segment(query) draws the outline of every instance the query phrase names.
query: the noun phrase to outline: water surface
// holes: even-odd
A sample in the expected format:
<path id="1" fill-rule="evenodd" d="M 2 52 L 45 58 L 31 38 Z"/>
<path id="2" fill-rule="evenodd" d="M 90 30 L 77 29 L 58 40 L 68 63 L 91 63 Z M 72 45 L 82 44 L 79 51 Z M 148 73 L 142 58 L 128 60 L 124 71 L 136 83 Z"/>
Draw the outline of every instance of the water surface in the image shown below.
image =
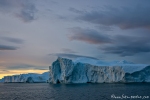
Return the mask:
<path id="1" fill-rule="evenodd" d="M 130 99 L 124 98 L 120 99 L 119 97 L 123 95 L 124 96 L 128 97 L 133 96 L 142 96 L 150 97 L 150 84 L 148 83 L 144 83 L 120 84 L 65 84 L 57 84 L 39 83 L 35 83 L 31 84 L 27 83 L 1 83 L 0 86 L 0 100 L 141 100 L 143 99 L 134 98 Z M 145 98 L 142 100 L 150 100 L 150 98 Z"/>

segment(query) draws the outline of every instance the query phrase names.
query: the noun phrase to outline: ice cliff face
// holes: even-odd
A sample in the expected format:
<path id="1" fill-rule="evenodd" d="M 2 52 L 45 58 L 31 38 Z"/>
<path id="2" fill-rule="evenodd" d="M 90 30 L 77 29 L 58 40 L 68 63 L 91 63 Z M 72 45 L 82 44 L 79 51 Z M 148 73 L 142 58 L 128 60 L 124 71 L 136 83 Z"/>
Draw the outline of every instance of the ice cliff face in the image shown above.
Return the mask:
<path id="1" fill-rule="evenodd" d="M 124 61 L 105 62 L 93 59 L 81 58 L 76 59 L 72 61 L 72 60 L 59 57 L 55 62 L 54 61 L 51 67 L 50 65 L 50 75 L 49 82 L 52 83 L 92 83 L 104 83 L 123 82 L 150 82 L 150 66 L 149 66 L 142 64 L 135 64 L 130 62 Z"/>
<path id="2" fill-rule="evenodd" d="M 4 78 L 2 78 L 1 80 L 0 78 L 0 83 L 4 82 Z"/>
<path id="3" fill-rule="evenodd" d="M 150 82 L 150 66 L 148 66 L 139 71 L 136 71 L 132 73 L 126 73 L 125 76 L 125 80 L 127 80 L 127 82 Z"/>
<path id="4" fill-rule="evenodd" d="M 49 76 L 49 72 L 46 72 L 42 74 L 28 73 L 30 74 L 24 74 L 9 76 L 5 76 L 2 80 L 1 78 L 1 82 L 7 82 L 5 83 L 9 82 L 12 83 L 10 82 L 14 82 L 29 83 L 42 82 L 46 83 L 44 82 L 48 82 Z"/>

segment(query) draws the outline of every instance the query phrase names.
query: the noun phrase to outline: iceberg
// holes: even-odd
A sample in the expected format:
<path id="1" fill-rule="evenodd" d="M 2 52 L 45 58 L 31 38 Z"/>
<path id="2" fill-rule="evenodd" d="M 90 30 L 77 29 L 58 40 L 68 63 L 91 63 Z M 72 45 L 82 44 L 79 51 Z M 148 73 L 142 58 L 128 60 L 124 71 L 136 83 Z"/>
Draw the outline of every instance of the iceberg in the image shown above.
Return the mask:
<path id="1" fill-rule="evenodd" d="M 49 72 L 47 72 L 40 74 L 32 73 L 24 74 L 9 76 L 5 76 L 4 78 L 0 79 L 0 82 L 6 82 L 10 83 L 14 82 L 25 83 L 36 83 L 38 82 L 43 83 L 47 82 L 56 84 L 57 83 L 119 83 L 141 82 L 150 82 L 150 66 L 146 64 L 137 64 L 123 60 L 119 61 L 109 61 L 111 62 L 106 61 L 102 61 L 97 59 L 85 58 L 77 58 L 73 60 L 64 58 L 58 57 L 56 61 L 55 60 L 49 68 Z"/>
<path id="2" fill-rule="evenodd" d="M 73 60 L 64 58 L 58 57 L 58 59 L 51 64 L 53 65 L 49 67 L 50 72 L 49 81 L 51 83 L 55 83 L 53 84 L 60 83 L 115 83 L 122 82 L 120 83 L 137 82 L 150 82 L 150 66 L 149 66 L 145 64 L 137 64 L 123 60 L 121 61 L 114 61 L 110 62 L 102 61 L 96 59 L 84 58 L 78 58 Z"/>
<path id="3" fill-rule="evenodd" d="M 4 82 L 4 78 L 2 78 L 1 80 L 0 78 L 0 83 L 3 83 Z"/>
<path id="4" fill-rule="evenodd" d="M 5 77 L 1 79 L 0 82 L 11 83 L 19 82 L 20 83 L 44 83 L 48 82 L 49 76 L 49 72 L 46 72 L 41 74 L 32 73 L 24 74 L 9 76 L 3 76 Z"/>

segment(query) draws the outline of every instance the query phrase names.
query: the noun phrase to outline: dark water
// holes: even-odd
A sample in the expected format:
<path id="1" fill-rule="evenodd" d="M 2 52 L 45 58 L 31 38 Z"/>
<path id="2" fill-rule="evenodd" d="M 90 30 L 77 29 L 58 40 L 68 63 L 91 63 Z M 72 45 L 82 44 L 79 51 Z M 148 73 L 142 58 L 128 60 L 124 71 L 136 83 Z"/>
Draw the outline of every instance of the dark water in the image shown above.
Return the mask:
<path id="1" fill-rule="evenodd" d="M 145 100 L 150 100 L 150 85 L 149 83 L 123 84 L 66 84 L 68 85 L 62 84 L 56 84 L 56 85 L 45 83 L 35 83 L 31 84 L 21 83 L 8 83 L 2 84 L 1 82 L 0 87 L 0 100 Z M 129 99 L 130 98 L 127 99 L 127 95 L 128 97 L 134 96 L 134 99 L 133 97 Z M 121 99 L 120 98 L 123 94 L 123 98 Z M 112 97 L 116 97 L 117 98 L 112 98 Z M 142 98 L 140 99 L 140 95 Z"/>

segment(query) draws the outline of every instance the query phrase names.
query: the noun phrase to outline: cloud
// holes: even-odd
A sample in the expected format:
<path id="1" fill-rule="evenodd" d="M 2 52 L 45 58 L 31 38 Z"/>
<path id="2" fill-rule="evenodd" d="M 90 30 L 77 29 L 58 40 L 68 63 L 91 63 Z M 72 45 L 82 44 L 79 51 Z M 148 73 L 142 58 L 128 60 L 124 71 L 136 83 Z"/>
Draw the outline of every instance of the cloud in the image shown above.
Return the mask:
<path id="1" fill-rule="evenodd" d="M 109 26 L 101 25 L 97 25 L 99 26 L 95 26 L 102 31 L 113 31 L 113 27 Z"/>
<path id="2" fill-rule="evenodd" d="M 107 46 L 102 49 L 103 51 L 104 49 L 105 53 L 117 54 L 121 56 L 132 56 L 138 53 L 146 52 L 150 52 L 150 47 L 146 47 L 149 46 L 150 46 L 150 45 L 145 45 L 141 47 L 136 45 L 135 46 L 129 45 L 125 46 L 123 45 L 119 46 L 121 45 L 116 45 L 112 46 Z"/>
<path id="3" fill-rule="evenodd" d="M 0 74 L 3 74 L 11 72 L 8 70 L 0 70 Z"/>
<path id="4" fill-rule="evenodd" d="M 0 11 L 4 13 L 11 13 L 18 18 L 25 22 L 30 22 L 36 19 L 35 14 L 37 11 L 36 7 L 35 7 L 34 2 L 35 0 L 32 1 L 28 0 L 0 0 Z"/>
<path id="5" fill-rule="evenodd" d="M 73 58 L 84 57 L 89 58 L 96 59 L 98 58 L 88 56 L 80 55 L 73 54 L 65 53 L 57 53 L 53 54 L 48 54 L 51 56 L 64 57 L 69 58 Z"/>
<path id="6" fill-rule="evenodd" d="M 23 3 L 22 8 L 20 12 L 21 13 L 16 13 L 16 16 L 21 19 L 25 22 L 30 22 L 36 19 L 35 14 L 37 11 L 37 9 L 36 9 L 34 4 L 30 3 Z"/>
<path id="7" fill-rule="evenodd" d="M 12 6 L 13 8 L 14 3 L 12 1 L 8 0 L 0 0 L 0 11 L 4 12 L 9 11 Z M 16 3 L 16 0 L 15 1 Z"/>
<path id="8" fill-rule="evenodd" d="M 150 30 L 150 14 L 149 12 L 150 6 L 145 7 L 137 6 L 139 7 L 125 8 L 119 8 L 121 9 L 117 8 L 107 7 L 107 9 L 105 10 L 97 10 L 97 9 L 90 12 L 89 10 L 89 12 L 85 12 L 81 14 L 77 17 L 77 19 L 85 21 L 99 25 L 112 26 L 117 26 L 121 28 L 121 29 L 125 29 L 140 28 L 149 28 Z"/>
<path id="9" fill-rule="evenodd" d="M 72 41 L 73 40 L 81 41 L 92 44 L 100 44 L 111 43 L 112 42 L 110 38 L 109 37 L 109 36 L 102 34 L 95 30 L 91 29 L 84 29 L 77 27 L 73 27 L 75 28 L 70 28 L 70 29 L 72 33 L 68 34 L 68 38 Z"/>
<path id="10" fill-rule="evenodd" d="M 23 42 L 23 40 L 21 39 L 9 37 L 2 37 L 1 39 L 5 40 L 6 41 L 18 44 L 22 44 Z"/>
<path id="11" fill-rule="evenodd" d="M 46 66 L 38 66 L 26 64 L 17 64 L 16 65 L 6 66 L 5 68 L 10 70 L 14 70 L 18 69 L 16 70 L 20 69 L 18 70 L 25 69 L 33 69 L 38 70 L 36 69 L 41 70 L 48 70 L 48 67 Z"/>
<path id="12" fill-rule="evenodd" d="M 7 70 L 0 70 L 0 72 L 10 72 Z"/>
<path id="13" fill-rule="evenodd" d="M 65 53 L 78 53 L 72 50 L 67 48 L 63 48 L 62 51 Z"/>
<path id="14" fill-rule="evenodd" d="M 19 47 L 5 45 L 0 45 L 0 50 L 17 50 L 18 48 Z"/>
<path id="15" fill-rule="evenodd" d="M 99 46 L 99 49 L 104 51 L 104 52 L 108 54 L 109 53 L 113 54 L 117 54 L 121 56 L 132 56 L 139 53 L 146 53 L 150 52 L 150 41 L 147 36 L 139 36 L 141 37 L 133 36 L 126 36 L 118 35 L 114 37 L 114 43 L 106 46 L 107 45 L 103 46 Z"/>
<path id="16" fill-rule="evenodd" d="M 1 52 L 3 50 L 15 50 L 19 49 L 19 47 L 10 45 L 5 45 L 8 44 L 13 43 L 18 44 L 22 44 L 23 42 L 23 40 L 21 39 L 9 37 L 0 37 L 1 42 L 0 40 L 0 42 L 4 44 L 0 44 L 0 48 Z"/>
<path id="17" fill-rule="evenodd" d="M 150 52 L 150 42 L 149 37 L 150 37 L 149 33 L 135 35 L 137 34 L 135 33 L 131 35 L 128 34 L 124 35 L 111 35 L 109 36 L 105 34 L 101 34 L 96 31 L 97 30 L 86 29 L 82 29 L 78 27 L 79 28 L 73 28 L 71 29 L 72 33 L 70 34 L 69 34 L 68 38 L 71 40 L 81 41 L 85 42 L 89 44 L 95 44 L 97 45 L 99 50 L 102 51 L 107 54 L 109 53 L 112 54 L 116 54 L 120 56 L 132 56 L 139 53 L 146 53 Z"/>
<path id="18" fill-rule="evenodd" d="M 70 7 L 69 10 L 69 11 L 80 14 L 84 13 L 84 11 L 78 10 L 74 8 Z"/>

